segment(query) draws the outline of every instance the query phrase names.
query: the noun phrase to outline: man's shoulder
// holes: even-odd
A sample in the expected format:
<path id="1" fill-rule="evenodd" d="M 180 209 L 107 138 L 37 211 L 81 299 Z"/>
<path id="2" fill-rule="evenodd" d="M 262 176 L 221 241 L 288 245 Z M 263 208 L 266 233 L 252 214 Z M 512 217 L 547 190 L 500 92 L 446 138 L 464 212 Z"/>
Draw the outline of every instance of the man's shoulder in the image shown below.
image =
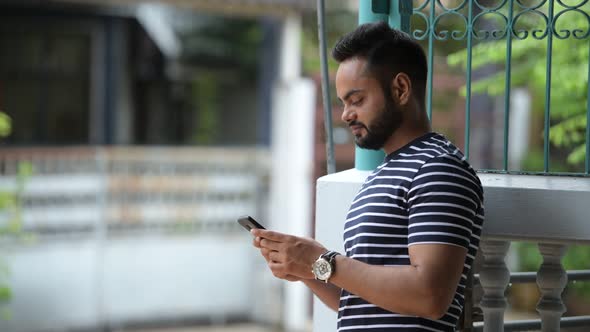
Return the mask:
<path id="1" fill-rule="evenodd" d="M 441 154 L 426 161 L 416 173 L 412 180 L 410 192 L 415 188 L 427 187 L 431 190 L 440 190 L 444 189 L 444 191 L 461 193 L 465 194 L 465 190 L 474 195 L 473 199 L 477 198 L 480 202 L 483 201 L 483 186 L 476 172 L 465 159 L 464 157 L 453 154 Z"/>
<path id="2" fill-rule="evenodd" d="M 442 135 L 435 132 L 431 132 L 418 139 L 413 141 L 398 151 L 393 158 L 390 158 L 386 164 L 392 165 L 393 164 L 404 164 L 418 169 L 430 162 L 446 162 L 445 158 L 467 166 L 464 156 L 460 149 L 455 146 L 452 142 Z"/>
<path id="3" fill-rule="evenodd" d="M 442 134 L 434 133 L 432 135 L 416 144 L 421 148 L 430 154 L 429 158 L 426 158 L 422 167 L 433 164 L 445 164 L 459 167 L 471 172 L 475 173 L 475 171 L 469 163 L 461 150 Z"/>
<path id="4" fill-rule="evenodd" d="M 457 147 L 448 139 L 440 134 L 434 133 L 424 139 L 414 143 L 411 149 L 421 154 L 422 158 L 419 166 L 413 178 L 413 182 L 422 179 L 420 182 L 426 180 L 435 180 L 441 176 L 450 176 L 454 178 L 465 177 L 469 179 L 476 186 L 481 186 L 481 182 L 475 170 L 468 161 L 461 150 Z M 437 175 L 435 178 L 431 175 Z"/>

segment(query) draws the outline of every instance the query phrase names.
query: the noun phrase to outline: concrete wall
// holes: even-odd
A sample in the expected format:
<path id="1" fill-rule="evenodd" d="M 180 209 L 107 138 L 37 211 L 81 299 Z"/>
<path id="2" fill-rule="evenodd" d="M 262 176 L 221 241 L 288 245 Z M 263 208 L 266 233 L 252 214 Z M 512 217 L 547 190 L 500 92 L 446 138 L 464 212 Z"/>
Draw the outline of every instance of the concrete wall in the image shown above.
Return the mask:
<path id="1" fill-rule="evenodd" d="M 127 237 L 123 236 L 110 238 L 103 243 L 90 239 L 62 242 L 39 240 L 35 243 L 1 248 L 11 272 L 10 282 L 15 296 L 9 306 L 12 316 L 12 320 L 0 320 L 0 331 L 6 332 L 35 331 L 53 331 L 107 325 L 114 327 L 132 322 L 145 322 L 166 320 L 207 318 L 216 321 L 237 316 L 249 317 L 258 300 L 254 277 L 260 259 L 251 248 L 251 237 L 245 232 L 237 231 L 233 233 L 224 235 L 202 234 L 172 235 L 156 235 Z"/>

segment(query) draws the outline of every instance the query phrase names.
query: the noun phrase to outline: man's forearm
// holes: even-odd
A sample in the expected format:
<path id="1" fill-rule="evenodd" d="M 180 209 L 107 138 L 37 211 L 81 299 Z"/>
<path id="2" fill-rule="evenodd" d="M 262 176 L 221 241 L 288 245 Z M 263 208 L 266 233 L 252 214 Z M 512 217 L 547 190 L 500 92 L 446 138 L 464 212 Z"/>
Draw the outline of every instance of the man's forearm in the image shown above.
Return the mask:
<path id="1" fill-rule="evenodd" d="M 338 287 L 329 283 L 325 283 L 317 280 L 309 279 L 304 279 L 303 282 L 323 303 L 333 310 L 337 312 L 339 307 L 341 289 Z"/>

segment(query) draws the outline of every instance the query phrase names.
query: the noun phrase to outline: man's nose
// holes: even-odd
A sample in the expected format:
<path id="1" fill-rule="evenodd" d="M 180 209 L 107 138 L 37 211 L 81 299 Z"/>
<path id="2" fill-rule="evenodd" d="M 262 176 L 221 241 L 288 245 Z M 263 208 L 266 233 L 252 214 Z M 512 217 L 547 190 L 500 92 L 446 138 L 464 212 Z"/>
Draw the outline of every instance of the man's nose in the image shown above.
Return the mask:
<path id="1" fill-rule="evenodd" d="M 348 123 L 356 119 L 356 112 L 351 108 L 345 106 L 341 116 L 341 120 L 346 123 Z"/>

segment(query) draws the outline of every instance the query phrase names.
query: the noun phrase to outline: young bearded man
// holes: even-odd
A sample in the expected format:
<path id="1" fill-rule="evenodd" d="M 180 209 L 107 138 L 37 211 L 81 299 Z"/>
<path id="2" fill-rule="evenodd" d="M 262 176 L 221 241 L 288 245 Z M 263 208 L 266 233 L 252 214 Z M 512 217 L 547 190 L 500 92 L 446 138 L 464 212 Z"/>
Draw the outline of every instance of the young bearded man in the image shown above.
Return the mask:
<path id="1" fill-rule="evenodd" d="M 454 331 L 463 308 L 465 283 L 478 248 L 484 216 L 483 195 L 481 184 L 475 172 L 466 161 L 461 151 L 443 136 L 431 131 L 425 108 L 427 66 L 424 50 L 405 34 L 382 22 L 362 25 L 342 38 L 333 49 L 333 56 L 339 63 L 336 79 L 337 94 L 343 105 L 342 120 L 349 125 L 357 145 L 367 149 L 383 149 L 386 154 L 384 162 L 368 177 L 352 203 L 343 225 L 344 255 L 328 250 L 315 240 L 264 230 L 253 230 L 254 244 L 261 252 L 274 276 L 285 280 L 303 282 L 328 306 L 338 313 L 338 331 Z"/>

